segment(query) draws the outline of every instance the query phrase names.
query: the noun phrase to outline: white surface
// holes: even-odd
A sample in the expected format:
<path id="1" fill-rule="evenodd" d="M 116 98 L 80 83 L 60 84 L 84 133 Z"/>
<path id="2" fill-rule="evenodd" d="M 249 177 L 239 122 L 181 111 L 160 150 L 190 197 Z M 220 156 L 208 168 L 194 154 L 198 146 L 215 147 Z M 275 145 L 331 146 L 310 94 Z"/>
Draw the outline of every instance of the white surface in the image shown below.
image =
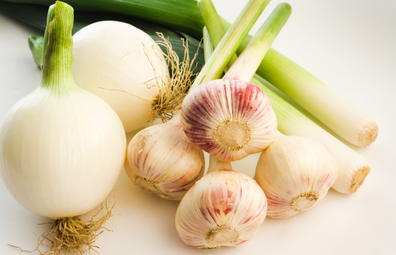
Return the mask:
<path id="1" fill-rule="evenodd" d="M 275 254 L 335 254 L 339 255 L 362 254 L 396 254 L 396 184 L 396 166 L 394 162 L 395 144 L 395 115 L 396 105 L 394 98 L 396 91 L 396 2 L 392 0 L 299 0 L 290 2 L 293 12 L 288 22 L 272 46 L 307 69 L 341 94 L 374 117 L 380 126 L 380 133 L 376 142 L 367 148 L 356 148 L 370 163 L 372 171 L 361 188 L 354 195 L 344 195 L 331 191 L 323 201 L 313 209 L 284 220 L 266 219 L 256 236 L 248 242 L 237 247 L 212 250 L 200 250 L 187 246 L 179 239 L 174 226 L 174 217 L 178 203 L 166 200 L 144 193 L 131 183 L 123 172 L 115 188 L 118 193 L 118 200 L 114 211 L 117 215 L 110 219 L 105 226 L 115 232 L 104 232 L 96 241 L 101 255 L 128 254 Z M 12 105 L 39 84 L 40 74 L 32 59 L 27 42 L 27 36 L 42 33 L 0 12 L 0 122 Z M 19 250 L 6 244 L 20 245 L 25 249 L 35 249 L 36 237 L 49 227 L 36 225 L 49 220 L 32 213 L 20 206 L 0 182 L 0 254 L 21 254 Z M 213 0 L 219 12 L 228 21 L 233 21 L 247 0 Z M 242 161 L 234 163 L 234 168 L 252 176 L 258 155 L 254 155 Z M 263 14 L 262 21 L 280 1 L 272 1 Z M 252 29 L 257 30 L 259 24 Z"/>

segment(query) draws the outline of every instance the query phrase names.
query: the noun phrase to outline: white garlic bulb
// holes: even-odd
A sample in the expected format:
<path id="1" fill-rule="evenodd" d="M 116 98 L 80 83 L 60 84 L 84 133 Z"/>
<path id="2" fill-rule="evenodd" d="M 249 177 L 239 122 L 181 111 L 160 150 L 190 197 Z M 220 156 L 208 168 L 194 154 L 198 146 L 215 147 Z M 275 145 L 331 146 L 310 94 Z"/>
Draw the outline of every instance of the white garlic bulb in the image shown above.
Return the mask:
<path id="1" fill-rule="evenodd" d="M 262 90 L 255 85 L 249 82 L 234 80 L 215 80 L 202 84 L 191 91 L 183 101 L 181 115 L 181 121 L 184 130 L 188 138 L 199 147 L 210 154 L 217 159 L 223 161 L 233 161 L 241 159 L 251 154 L 260 152 L 264 149 L 274 140 L 277 130 L 277 121 L 269 100 Z"/>
<path id="2" fill-rule="evenodd" d="M 218 248 L 221 246 L 233 246 L 241 244 L 252 238 L 257 232 L 266 217 L 267 206 L 267 202 L 265 194 L 256 181 L 245 174 L 232 170 L 230 162 L 218 162 L 213 165 L 214 158 L 210 157 L 210 172 L 200 179 L 186 194 L 181 201 L 177 210 L 176 217 L 176 228 L 179 236 L 188 245 L 199 248 Z"/>
<path id="3" fill-rule="evenodd" d="M 279 136 L 267 149 L 263 151 L 259 159 L 254 177 L 263 189 L 268 199 L 268 216 L 275 218 L 286 218 L 311 208 L 319 203 L 325 196 L 337 178 L 338 170 L 337 162 L 334 156 L 329 149 L 322 144 L 312 139 L 308 138 L 289 136 Z"/>
<path id="4" fill-rule="evenodd" d="M 125 169 L 131 181 L 147 192 L 152 193 L 163 198 L 173 200 L 180 200 L 196 181 L 202 177 L 205 169 L 205 163 L 203 151 L 196 146 L 185 136 L 180 123 L 179 114 L 176 114 L 170 122 L 152 126 L 142 130 L 135 135 L 128 145 L 125 165 Z"/>

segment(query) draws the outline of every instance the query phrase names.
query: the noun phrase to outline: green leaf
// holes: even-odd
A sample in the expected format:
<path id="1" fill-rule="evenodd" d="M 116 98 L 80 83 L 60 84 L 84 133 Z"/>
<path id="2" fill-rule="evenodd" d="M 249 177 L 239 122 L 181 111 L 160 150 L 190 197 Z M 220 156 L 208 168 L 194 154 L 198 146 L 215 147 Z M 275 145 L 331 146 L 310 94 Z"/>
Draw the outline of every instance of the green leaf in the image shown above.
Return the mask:
<path id="1" fill-rule="evenodd" d="M 105 12 L 128 15 L 144 20 L 152 21 L 156 23 L 171 27 L 184 32 L 196 38 L 201 38 L 203 26 L 203 22 L 198 9 L 196 0 L 65 0 L 65 2 L 72 6 L 75 11 L 86 11 Z M 6 2 L 22 4 L 21 3 L 27 4 L 44 5 L 47 10 L 49 6 L 54 3 L 54 0 L 6 0 Z"/>
<path id="2" fill-rule="evenodd" d="M 200 46 L 200 42 L 192 37 L 178 31 L 158 24 L 133 17 L 114 13 L 100 12 L 93 12 L 75 11 L 73 33 L 92 23 L 103 20 L 113 20 L 122 21 L 131 24 L 147 33 L 156 41 L 161 40 L 156 33 L 161 32 L 171 43 L 174 51 L 178 54 L 180 60 L 184 58 L 184 48 L 182 38 L 188 41 L 190 58 L 192 58 L 198 50 L 198 55 L 196 59 L 197 66 L 196 71 L 200 71 L 204 63 L 204 57 L 203 50 Z M 1 1 L 0 2 L 0 10 L 5 13 L 44 31 L 45 30 L 48 7 L 39 5 L 25 4 L 19 4 Z M 37 65 L 40 66 L 40 61 L 36 60 L 38 56 L 37 53 L 40 52 L 40 44 L 32 45 L 31 49 Z"/>
<path id="3" fill-rule="evenodd" d="M 44 37 L 42 36 L 29 36 L 28 41 L 29 47 L 31 51 L 35 62 L 39 68 L 41 68 L 43 63 L 43 47 Z"/>

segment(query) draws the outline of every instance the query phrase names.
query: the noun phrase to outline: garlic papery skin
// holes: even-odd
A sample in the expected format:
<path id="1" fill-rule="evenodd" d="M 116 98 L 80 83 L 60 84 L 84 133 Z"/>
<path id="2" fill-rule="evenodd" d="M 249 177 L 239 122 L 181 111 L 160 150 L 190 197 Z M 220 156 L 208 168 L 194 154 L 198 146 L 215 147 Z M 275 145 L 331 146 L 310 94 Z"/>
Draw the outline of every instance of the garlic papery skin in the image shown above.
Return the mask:
<path id="1" fill-rule="evenodd" d="M 168 68 L 161 49 L 153 39 L 143 31 L 127 23 L 116 21 L 99 21 L 81 29 L 73 36 L 74 44 L 74 57 L 73 70 L 76 83 L 82 88 L 95 94 L 107 102 L 116 112 L 119 116 L 127 133 L 143 127 L 149 122 L 152 105 L 158 95 L 158 91 L 166 85 L 169 79 Z"/>
<path id="2" fill-rule="evenodd" d="M 184 195 L 194 184 L 198 180 L 203 176 L 205 169 L 205 161 L 203 151 L 193 144 L 185 135 L 181 126 L 180 121 L 179 114 L 176 114 L 171 121 L 146 128 L 140 131 L 133 137 L 128 146 L 125 167 L 126 172 L 133 183 L 148 192 L 169 200 L 180 200 Z"/>
<path id="3" fill-rule="evenodd" d="M 292 136 L 279 136 L 268 148 L 263 151 L 259 159 L 254 177 L 263 189 L 268 199 L 268 216 L 274 218 L 286 218 L 307 210 L 318 204 L 325 196 L 330 188 L 336 180 L 338 173 L 338 168 L 336 159 L 329 149 L 322 144 L 312 139 Z"/>
<path id="4" fill-rule="evenodd" d="M 73 9 L 64 3 L 57 1 L 55 5 L 51 6 L 46 31 L 44 49 L 44 58 L 41 83 L 38 88 L 23 98 L 9 110 L 0 128 L 0 176 L 8 190 L 17 201 L 27 209 L 39 215 L 56 219 L 81 215 L 93 209 L 104 201 L 112 190 L 121 172 L 125 158 L 126 138 L 122 124 L 118 116 L 108 104 L 98 97 L 78 87 L 74 82 L 71 68 L 73 59 L 71 30 L 73 23 Z"/>
<path id="5" fill-rule="evenodd" d="M 216 248 L 223 246 L 235 246 L 243 243 L 251 239 L 257 232 L 266 217 L 267 207 L 267 202 L 265 194 L 256 181 L 245 174 L 232 170 L 230 162 L 217 162 L 213 163 L 213 156 L 210 160 L 209 172 L 197 182 L 186 194 L 181 201 L 177 210 L 175 219 L 176 229 L 180 238 L 188 245 L 199 248 L 209 249 Z"/>
<path id="6" fill-rule="evenodd" d="M 199 147 L 210 154 L 217 159 L 223 161 L 233 161 L 241 159 L 251 154 L 260 152 L 264 149 L 272 142 L 276 135 L 277 131 L 277 122 L 276 117 L 267 96 L 255 85 L 249 82 L 233 80 L 214 80 L 200 85 L 192 90 L 186 97 L 182 105 L 181 116 L 181 121 L 184 130 L 188 138 Z"/>

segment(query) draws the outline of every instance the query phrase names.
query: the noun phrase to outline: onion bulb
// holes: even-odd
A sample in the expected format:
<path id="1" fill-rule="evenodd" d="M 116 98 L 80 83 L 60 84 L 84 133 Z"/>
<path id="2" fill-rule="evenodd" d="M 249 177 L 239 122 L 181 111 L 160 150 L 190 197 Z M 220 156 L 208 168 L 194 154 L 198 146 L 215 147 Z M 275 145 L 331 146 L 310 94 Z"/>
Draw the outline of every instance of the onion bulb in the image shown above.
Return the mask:
<path id="1" fill-rule="evenodd" d="M 150 111 L 154 102 L 157 98 L 160 90 L 169 82 L 167 63 L 159 46 L 150 36 L 141 30 L 127 23 L 116 21 L 100 21 L 82 28 L 73 36 L 74 44 L 73 51 L 75 59 L 73 65 L 73 71 L 76 83 L 82 88 L 95 94 L 107 102 L 117 113 L 123 124 L 126 132 L 134 131 L 148 124 L 150 120 Z"/>
<path id="2" fill-rule="evenodd" d="M 126 135 L 120 119 L 115 112 L 105 101 L 77 86 L 74 81 L 71 67 L 73 62 L 72 45 L 73 7 L 58 1 L 49 9 L 44 40 L 44 54 L 41 84 L 32 92 L 19 101 L 7 114 L 0 128 L 0 176 L 8 190 L 17 201 L 27 209 L 36 214 L 54 219 L 61 224 L 72 223 L 76 223 L 75 217 L 86 213 L 101 204 L 111 192 L 122 170 L 126 147 Z"/>

